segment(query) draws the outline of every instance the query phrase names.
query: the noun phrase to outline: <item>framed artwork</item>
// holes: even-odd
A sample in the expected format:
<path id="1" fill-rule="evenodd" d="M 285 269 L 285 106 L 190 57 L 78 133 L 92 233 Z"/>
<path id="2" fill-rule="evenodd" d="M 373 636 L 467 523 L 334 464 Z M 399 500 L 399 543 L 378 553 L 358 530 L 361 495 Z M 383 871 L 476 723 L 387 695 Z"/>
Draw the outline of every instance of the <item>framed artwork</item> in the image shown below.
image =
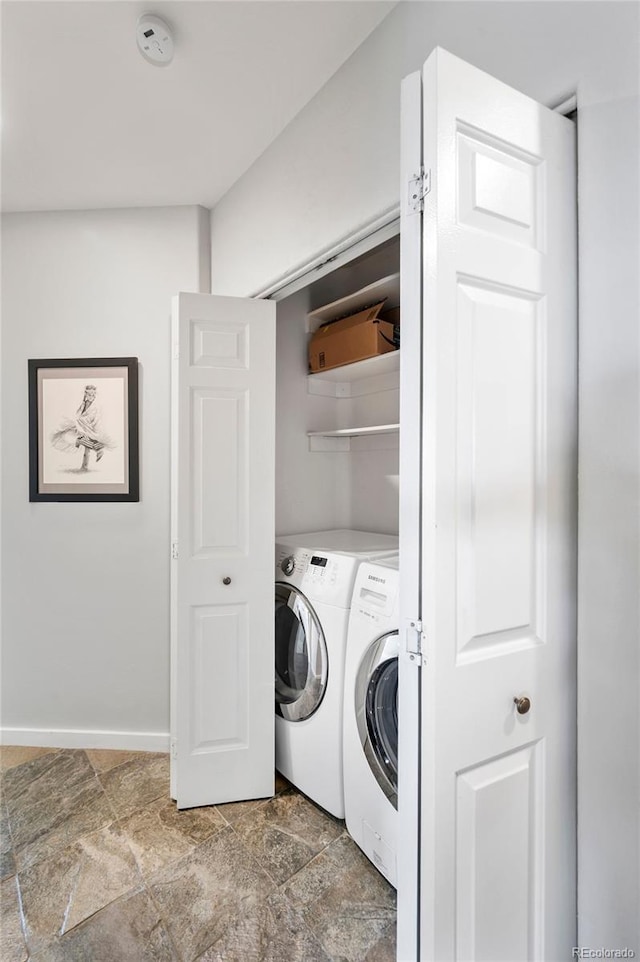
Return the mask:
<path id="1" fill-rule="evenodd" d="M 138 404 L 138 358 L 119 358 L 59 359 L 29 360 L 29 479 L 30 501 L 74 502 L 79 501 L 139 501 Z"/>

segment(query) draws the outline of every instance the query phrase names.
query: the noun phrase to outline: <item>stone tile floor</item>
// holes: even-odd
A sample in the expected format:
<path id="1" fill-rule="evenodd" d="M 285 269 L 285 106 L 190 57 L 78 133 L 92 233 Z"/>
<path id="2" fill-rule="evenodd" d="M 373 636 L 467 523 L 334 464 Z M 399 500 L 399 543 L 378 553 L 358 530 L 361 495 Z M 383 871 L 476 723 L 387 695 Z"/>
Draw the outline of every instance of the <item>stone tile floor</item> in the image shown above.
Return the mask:
<path id="1" fill-rule="evenodd" d="M 395 892 L 363 856 L 340 822 L 322 811 L 278 776 L 274 799 L 227 804 L 179 812 L 169 797 L 169 760 L 165 754 L 2 747 L 0 751 L 0 959 L 4 962 L 279 962 L 392 962 L 395 958 Z"/>

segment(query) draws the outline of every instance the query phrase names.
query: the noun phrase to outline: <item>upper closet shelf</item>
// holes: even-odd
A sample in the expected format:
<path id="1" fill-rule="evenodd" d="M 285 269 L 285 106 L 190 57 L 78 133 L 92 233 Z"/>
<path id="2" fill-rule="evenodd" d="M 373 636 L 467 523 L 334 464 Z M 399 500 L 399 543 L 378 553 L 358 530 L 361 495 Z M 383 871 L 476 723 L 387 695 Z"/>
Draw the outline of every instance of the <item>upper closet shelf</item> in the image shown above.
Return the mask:
<path id="1" fill-rule="evenodd" d="M 355 397 L 383 390 L 397 389 L 399 385 L 397 374 L 400 366 L 400 350 L 392 352 L 342 366 L 307 375 L 308 394 L 336 397 Z"/>
<path id="2" fill-rule="evenodd" d="M 309 333 L 315 332 L 322 324 L 354 313 L 378 302 L 386 299 L 385 310 L 400 306 L 400 273 L 395 273 L 379 280 L 347 296 L 320 307 L 311 312 L 307 316 L 307 329 Z"/>

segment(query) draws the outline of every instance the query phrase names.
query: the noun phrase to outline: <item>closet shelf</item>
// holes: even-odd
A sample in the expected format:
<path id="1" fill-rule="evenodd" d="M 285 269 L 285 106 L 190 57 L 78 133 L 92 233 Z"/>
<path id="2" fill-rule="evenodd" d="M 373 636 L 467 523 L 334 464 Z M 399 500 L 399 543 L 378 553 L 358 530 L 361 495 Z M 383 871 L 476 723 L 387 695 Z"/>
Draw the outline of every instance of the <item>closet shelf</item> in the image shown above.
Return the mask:
<path id="1" fill-rule="evenodd" d="M 382 300 L 386 301 L 384 310 L 398 306 L 400 302 L 400 273 L 395 273 L 379 280 L 353 293 L 314 310 L 307 315 L 307 331 L 312 333 L 325 322 L 352 314 Z"/>
<path id="2" fill-rule="evenodd" d="M 399 370 L 400 358 L 400 350 L 395 351 L 347 364 L 325 371 L 320 371 L 307 375 L 311 382 L 321 381 L 342 382 L 351 382 L 374 376 Z"/>
<path id="3" fill-rule="evenodd" d="M 358 436 L 389 434 L 398 432 L 400 427 L 399 423 L 362 427 L 354 427 L 331 430 L 307 432 L 308 437 L 312 438 L 316 437 L 333 438 L 346 438 Z"/>
<path id="4" fill-rule="evenodd" d="M 332 452 L 349 451 L 351 447 L 351 438 L 358 437 L 362 438 L 396 434 L 399 432 L 399 423 L 361 427 L 354 427 L 320 431 L 307 432 L 310 451 L 323 452 Z"/>
<path id="5" fill-rule="evenodd" d="M 348 364 L 326 371 L 321 371 L 307 375 L 307 386 L 309 394 L 343 398 L 362 396 L 380 391 L 398 389 L 399 385 L 400 350 L 395 351 Z"/>

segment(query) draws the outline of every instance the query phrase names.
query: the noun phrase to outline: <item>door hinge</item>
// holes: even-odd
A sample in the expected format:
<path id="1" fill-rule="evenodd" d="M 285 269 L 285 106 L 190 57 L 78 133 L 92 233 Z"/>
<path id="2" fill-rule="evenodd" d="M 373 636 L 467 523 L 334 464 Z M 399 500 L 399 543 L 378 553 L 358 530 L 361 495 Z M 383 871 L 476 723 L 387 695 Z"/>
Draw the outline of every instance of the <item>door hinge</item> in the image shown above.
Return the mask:
<path id="1" fill-rule="evenodd" d="M 178 543 L 177 541 L 173 541 L 171 545 L 171 556 L 172 560 L 177 560 L 178 558 Z"/>
<path id="2" fill-rule="evenodd" d="M 171 739 L 171 757 L 173 760 L 177 760 L 178 754 L 177 739 Z"/>
<path id="3" fill-rule="evenodd" d="M 418 619 L 408 619 L 406 627 L 406 650 L 409 655 L 410 660 L 420 664 L 422 660 L 423 652 L 423 642 L 424 638 L 423 625 L 422 621 Z"/>
<path id="4" fill-rule="evenodd" d="M 431 170 L 421 169 L 420 173 L 415 175 L 408 180 L 408 192 L 407 199 L 409 212 L 421 212 L 424 208 L 424 199 L 431 189 Z"/>

